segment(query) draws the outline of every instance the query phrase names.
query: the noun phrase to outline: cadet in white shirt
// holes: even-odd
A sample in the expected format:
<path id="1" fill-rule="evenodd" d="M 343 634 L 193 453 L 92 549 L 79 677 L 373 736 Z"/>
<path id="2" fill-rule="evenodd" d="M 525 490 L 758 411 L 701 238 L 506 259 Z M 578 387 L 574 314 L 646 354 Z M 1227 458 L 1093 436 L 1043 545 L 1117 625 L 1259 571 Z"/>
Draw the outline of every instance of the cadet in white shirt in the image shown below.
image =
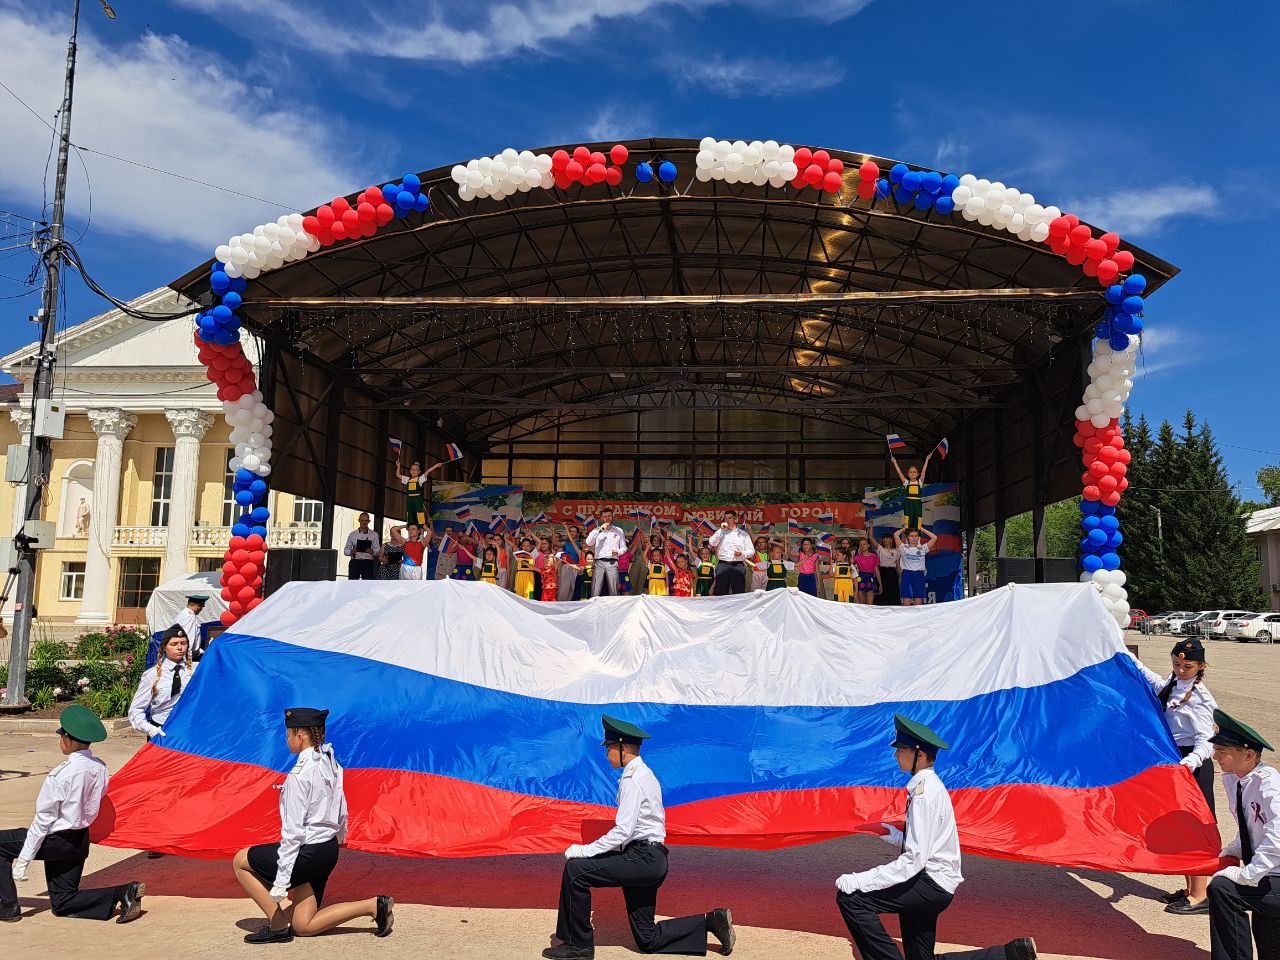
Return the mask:
<path id="1" fill-rule="evenodd" d="M 614 769 L 622 769 L 617 798 L 618 810 L 614 827 L 594 843 L 570 846 L 565 852 L 566 862 L 562 877 L 556 933 L 559 944 L 542 951 L 548 960 L 589 960 L 594 957 L 594 936 L 591 921 L 591 890 L 595 887 L 622 887 L 634 939 L 640 952 L 705 955 L 708 931 L 721 943 L 721 955 L 731 954 L 736 938 L 729 909 L 720 907 L 706 914 L 654 922 L 657 892 L 668 872 L 668 853 L 665 843 L 665 816 L 660 785 L 655 775 L 639 756 L 640 744 L 651 736 L 634 725 L 605 715 L 602 719 L 608 758 Z"/>
<path id="2" fill-rule="evenodd" d="M 299 757 L 280 789 L 281 840 L 276 844 L 263 844 L 240 850 L 232 860 L 237 881 L 268 919 L 268 924 L 243 939 L 250 944 L 289 942 L 295 936 L 313 936 L 361 916 L 376 920 L 375 936 L 384 937 L 392 932 L 394 900 L 384 895 L 362 901 L 321 906 L 327 881 L 334 869 L 347 832 L 348 811 L 343 788 L 343 771 L 326 739 L 327 710 L 293 706 L 284 712 L 288 749 Z"/>
<path id="3" fill-rule="evenodd" d="M 588 533 L 586 541 L 586 548 L 594 552 L 595 561 L 592 582 L 592 596 L 608 595 L 615 596 L 619 593 L 618 574 L 618 558 L 626 551 L 626 537 L 622 530 L 613 524 L 614 510 L 610 507 L 604 507 L 600 513 L 600 524 Z"/>
<path id="4" fill-rule="evenodd" d="M 203 634 L 200 615 L 209 599 L 207 595 L 194 595 L 187 597 L 187 606 L 178 613 L 174 625 L 181 627 L 188 640 L 192 659 L 198 661 L 203 653 Z"/>
<path id="5" fill-rule="evenodd" d="M 11 922 L 22 919 L 14 881 L 26 881 L 30 861 L 43 860 L 52 913 L 56 916 L 109 920 L 119 906 L 118 923 L 130 922 L 140 916 L 145 884 L 135 881 L 111 888 L 82 890 L 79 885 L 90 844 L 88 829 L 96 818 L 110 778 L 105 764 L 93 755 L 88 745 L 106 740 L 106 730 L 97 716 L 85 706 L 72 704 L 60 714 L 59 747 L 67 760 L 52 770 L 43 783 L 37 799 L 35 816 L 29 828 L 0 831 L 0 920 Z"/>
<path id="6" fill-rule="evenodd" d="M 161 640 L 155 669 L 143 672 L 128 712 L 131 727 L 151 738 L 164 737 L 163 726 L 189 683 L 194 671 L 190 655 L 188 639 L 180 626 L 175 624 L 166 631 Z"/>
<path id="7" fill-rule="evenodd" d="M 708 546 L 716 553 L 717 559 L 714 588 L 714 596 L 745 593 L 746 589 L 746 563 L 752 561 L 756 554 L 756 548 L 748 532 L 737 526 L 737 513 L 731 510 L 724 514 L 720 529 L 716 530 L 708 540 Z"/>
<path id="8" fill-rule="evenodd" d="M 1211 814 L 1215 814 L 1213 753 L 1214 713 L 1218 705 L 1202 681 L 1206 667 L 1205 649 L 1197 637 L 1178 640 L 1171 651 L 1172 672 L 1167 676 L 1161 676 L 1138 663 L 1163 709 L 1166 722 L 1182 758 L 1180 762 L 1192 772 L 1200 788 Z M 1186 887 L 1160 898 L 1167 904 L 1166 912 L 1183 915 L 1208 913 L 1207 893 L 1209 878 L 1205 876 L 1186 876 Z"/>
<path id="9" fill-rule="evenodd" d="M 901 856 L 887 864 L 861 872 L 842 875 L 836 880 L 838 906 L 863 960 L 902 960 L 902 955 L 883 927 L 879 914 L 898 913 L 906 960 L 929 960 L 933 958 L 938 916 L 949 906 L 962 880 L 957 824 L 949 795 L 933 768 L 938 750 L 950 746 L 923 724 L 895 715 L 895 752 L 900 769 L 913 775 L 907 785 L 905 822 L 903 830 L 887 823 L 885 841 L 900 846 Z M 1034 941 L 1027 937 L 999 946 L 947 956 L 991 960 L 1033 960 L 1037 956 Z"/>
<path id="10" fill-rule="evenodd" d="M 1280 921 L 1280 774 L 1272 767 L 1261 763 L 1261 751 L 1274 748 L 1252 728 L 1217 709 L 1214 718 L 1219 729 L 1212 739 L 1215 759 L 1223 772 L 1223 786 L 1239 830 L 1236 838 L 1222 850 L 1221 856 L 1239 861 L 1218 871 L 1209 883 L 1211 960 L 1252 960 L 1255 951 L 1248 913 Z M 1259 958 L 1264 957 L 1259 943 Z"/>

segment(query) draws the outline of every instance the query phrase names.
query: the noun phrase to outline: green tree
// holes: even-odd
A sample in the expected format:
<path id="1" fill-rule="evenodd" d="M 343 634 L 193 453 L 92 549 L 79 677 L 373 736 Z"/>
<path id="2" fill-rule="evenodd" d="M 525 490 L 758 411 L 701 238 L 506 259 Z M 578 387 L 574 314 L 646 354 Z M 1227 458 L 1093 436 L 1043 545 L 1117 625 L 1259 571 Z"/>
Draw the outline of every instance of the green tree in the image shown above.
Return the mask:
<path id="1" fill-rule="evenodd" d="M 1273 464 L 1261 468 L 1256 475 L 1257 483 L 1261 487 L 1268 502 L 1266 506 L 1280 506 L 1280 465 Z"/>

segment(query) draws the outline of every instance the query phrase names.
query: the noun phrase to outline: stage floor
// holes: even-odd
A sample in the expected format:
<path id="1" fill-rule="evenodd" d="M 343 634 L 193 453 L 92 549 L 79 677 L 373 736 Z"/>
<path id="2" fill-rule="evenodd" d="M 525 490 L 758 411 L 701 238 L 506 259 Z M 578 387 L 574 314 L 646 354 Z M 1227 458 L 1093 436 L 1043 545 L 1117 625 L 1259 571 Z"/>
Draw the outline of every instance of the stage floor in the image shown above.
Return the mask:
<path id="1" fill-rule="evenodd" d="M 964 864 L 966 881 L 939 929 L 939 953 L 1033 935 L 1048 960 L 1186 960 L 1208 957 L 1208 918 L 1165 915 L 1155 897 L 1182 884 L 1177 878 L 1134 874 L 1108 874 L 967 857 Z M 332 901 L 390 892 L 398 903 L 395 933 L 379 952 L 493 960 L 537 957 L 550 940 L 562 858 L 555 856 L 444 861 L 396 859 L 346 852 L 329 887 Z M 735 956 L 748 960 L 844 958 L 852 953 L 834 901 L 834 877 L 887 860 L 891 850 L 876 838 L 858 837 L 787 850 L 760 852 L 679 847 L 672 850 L 672 873 L 659 899 L 660 916 L 680 915 L 730 904 L 740 930 Z M 31 882 L 18 888 L 27 917 L 4 930 L 5 943 L 15 949 L 88 958 L 171 954 L 186 958 L 257 955 L 239 939 L 262 922 L 233 879 L 228 864 L 171 857 L 149 861 L 140 853 L 95 846 L 87 870 L 87 885 L 108 885 L 138 878 L 148 883 L 147 915 L 129 926 L 53 918 L 48 912 L 41 866 L 33 865 Z M 1280 669 L 1280 646 L 1217 641 L 1210 643 L 1208 685 L 1223 708 L 1250 721 L 1269 739 L 1280 737 L 1280 705 L 1269 692 Z M 43 775 L 62 759 L 52 735 L 0 734 L 0 827 L 28 824 Z M 597 956 L 604 960 L 634 956 L 619 892 L 606 890 L 596 899 Z M 285 949 L 346 960 L 355 943 L 376 949 L 362 924 Z M 96 752 L 116 771 L 142 744 L 141 735 L 116 734 Z M 1170 638 L 1149 639 L 1130 632 L 1147 664 L 1158 672 L 1166 664 Z M 1227 804 L 1218 784 L 1219 825 L 1228 840 Z"/>

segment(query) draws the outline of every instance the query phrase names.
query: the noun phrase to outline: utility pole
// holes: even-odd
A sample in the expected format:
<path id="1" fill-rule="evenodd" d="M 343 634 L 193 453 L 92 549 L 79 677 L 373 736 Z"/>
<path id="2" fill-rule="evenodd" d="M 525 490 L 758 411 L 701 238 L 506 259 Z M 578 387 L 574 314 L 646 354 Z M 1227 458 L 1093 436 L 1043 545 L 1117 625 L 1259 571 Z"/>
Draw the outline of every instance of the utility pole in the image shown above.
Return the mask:
<path id="1" fill-rule="evenodd" d="M 11 643 L 7 692 L 0 706 L 0 711 L 26 709 L 25 685 L 35 590 L 36 552 L 24 535 L 25 521 L 40 520 L 45 492 L 52 465 L 52 440 L 37 434 L 36 404 L 52 397 L 55 356 L 51 343 L 55 329 L 63 251 L 64 211 L 70 144 L 71 113 L 76 59 L 80 0 L 74 0 L 71 32 L 68 44 L 64 94 L 60 115 L 57 171 L 51 223 L 43 254 L 46 275 L 40 316 L 41 334 L 32 387 L 28 467 L 24 497 L 24 527 L 14 534 L 19 566 Z M 109 5 L 103 2 L 104 13 L 112 20 L 115 16 Z M 39 544 L 46 549 L 52 544 Z"/>

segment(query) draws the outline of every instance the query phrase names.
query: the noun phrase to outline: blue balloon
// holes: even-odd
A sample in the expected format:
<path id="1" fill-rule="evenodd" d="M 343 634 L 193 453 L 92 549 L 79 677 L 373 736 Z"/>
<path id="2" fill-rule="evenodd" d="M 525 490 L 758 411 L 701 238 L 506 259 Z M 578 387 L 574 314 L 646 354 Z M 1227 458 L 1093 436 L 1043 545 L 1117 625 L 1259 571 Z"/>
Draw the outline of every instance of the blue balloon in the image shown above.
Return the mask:
<path id="1" fill-rule="evenodd" d="M 1123 288 L 1120 284 L 1112 284 L 1106 289 L 1105 298 L 1108 304 L 1119 305 L 1123 300 L 1125 294 Z"/>
<path id="2" fill-rule="evenodd" d="M 927 192 L 935 196 L 941 192 L 943 179 L 941 175 L 936 172 L 930 171 L 923 173 L 921 181 L 921 187 Z"/>
<path id="3" fill-rule="evenodd" d="M 1137 314 L 1143 311 L 1144 301 L 1142 297 L 1134 295 L 1126 297 L 1120 305 L 1121 310 L 1130 314 Z"/>
<path id="4" fill-rule="evenodd" d="M 264 538 L 268 536 L 268 528 L 264 525 L 255 525 L 250 528 L 250 535 L 255 534 Z"/>
<path id="5" fill-rule="evenodd" d="M 1110 534 L 1106 539 L 1106 546 L 1114 550 L 1124 542 L 1124 537 L 1118 530 Z"/>
<path id="6" fill-rule="evenodd" d="M 891 183 L 896 184 L 902 183 L 904 177 L 909 172 L 909 168 L 904 163 L 897 163 L 891 169 L 889 175 L 889 179 Z"/>
<path id="7" fill-rule="evenodd" d="M 267 508 L 262 506 L 258 506 L 251 511 L 249 515 L 252 521 L 256 524 L 261 524 L 266 522 L 269 518 L 270 514 Z"/>
<path id="8" fill-rule="evenodd" d="M 233 536 L 247 537 L 251 535 L 251 526 L 244 523 L 237 523 L 232 526 L 231 531 Z"/>
<path id="9" fill-rule="evenodd" d="M 230 307 L 224 304 L 219 304 L 213 308 L 210 312 L 215 320 L 224 323 L 233 318 L 234 315 Z"/>
<path id="10" fill-rule="evenodd" d="M 384 199 L 388 204 L 394 204 L 397 196 L 400 191 L 399 187 L 392 183 L 388 183 L 381 188 Z"/>
<path id="11" fill-rule="evenodd" d="M 1103 568 L 1110 570 L 1115 570 L 1119 568 L 1121 562 L 1117 553 L 1109 552 L 1101 555 L 1101 560 Z"/>
<path id="12" fill-rule="evenodd" d="M 211 273 L 210 282 L 211 287 L 215 293 L 221 293 L 228 289 L 231 278 L 224 272 L 220 270 L 216 270 Z"/>
<path id="13" fill-rule="evenodd" d="M 1096 529 L 1100 526 L 1101 521 L 1099 517 L 1090 514 L 1082 517 L 1081 526 L 1087 533 Z"/>
<path id="14" fill-rule="evenodd" d="M 397 219 L 406 219 L 413 208 L 404 208 L 400 207 L 398 203 L 392 205 L 393 216 Z"/>
<path id="15" fill-rule="evenodd" d="M 1099 524 L 1102 529 L 1109 533 L 1114 532 L 1120 528 L 1120 521 L 1113 515 L 1099 517 Z"/>
<path id="16" fill-rule="evenodd" d="M 416 200 L 416 194 L 402 189 L 397 195 L 395 204 L 399 209 L 407 211 L 413 208 Z"/>
<path id="17" fill-rule="evenodd" d="M 249 489 L 256 499 L 261 498 L 267 491 L 267 484 L 262 478 L 255 478 L 251 483 Z"/>
<path id="18" fill-rule="evenodd" d="M 426 212 L 429 207 L 429 200 L 426 194 L 422 193 L 417 196 L 414 205 L 414 210 L 419 213 Z"/>
<path id="19" fill-rule="evenodd" d="M 1123 333 L 1114 332 L 1109 341 L 1111 348 L 1117 352 L 1123 351 L 1128 349 L 1129 343 L 1128 335 Z"/>
<path id="20" fill-rule="evenodd" d="M 1097 550 L 1086 536 L 1079 541 L 1079 549 L 1082 555 L 1095 554 L 1099 551 Z"/>
<path id="21" fill-rule="evenodd" d="M 203 342 L 210 343 L 216 342 L 217 332 L 210 328 L 201 327 L 198 332 L 198 335 Z"/>
<path id="22" fill-rule="evenodd" d="M 415 174 L 407 174 L 402 181 L 402 189 L 411 193 L 416 194 L 421 190 L 421 179 Z"/>
<path id="23" fill-rule="evenodd" d="M 948 197 L 956 191 L 956 187 L 960 186 L 960 178 L 953 173 L 948 173 L 942 180 L 942 190 Z"/>
<path id="24" fill-rule="evenodd" d="M 640 162 L 635 169 L 635 175 L 637 180 L 642 183 L 648 183 L 653 179 L 654 173 L 651 163 L 645 162 Z"/>
<path id="25" fill-rule="evenodd" d="M 1096 325 L 1094 333 L 1095 338 L 1101 340 L 1109 340 L 1112 334 L 1112 327 L 1110 323 L 1103 321 Z"/>
<path id="26" fill-rule="evenodd" d="M 245 278 L 241 277 L 231 278 L 229 289 L 237 293 L 242 294 L 247 290 L 247 282 Z"/>
<path id="27" fill-rule="evenodd" d="M 1113 332 L 1128 334 L 1132 332 L 1132 323 L 1135 318 L 1128 314 L 1122 312 L 1115 317 L 1111 322 L 1111 327 Z"/>
<path id="28" fill-rule="evenodd" d="M 949 194 L 946 193 L 944 187 L 944 194 L 938 197 L 935 203 L 935 207 L 940 213 L 947 214 L 951 214 L 955 208 L 955 203 Z"/>
<path id="29" fill-rule="evenodd" d="M 882 179 L 877 180 L 876 191 L 877 195 L 881 198 L 889 198 L 891 191 L 891 186 L 888 180 Z"/>
<path id="30" fill-rule="evenodd" d="M 1096 547 L 1101 547 L 1108 544 L 1108 535 L 1103 531 L 1099 529 L 1095 529 L 1088 532 L 1087 539 L 1090 544 Z"/>
<path id="31" fill-rule="evenodd" d="M 913 192 L 902 185 L 900 185 L 894 188 L 893 195 L 896 202 L 903 205 L 910 203 L 913 197 Z"/>
<path id="32" fill-rule="evenodd" d="M 228 291 L 222 295 L 222 305 L 226 306 L 233 311 L 242 305 L 242 298 L 240 293 L 233 291 Z"/>
<path id="33" fill-rule="evenodd" d="M 1146 287 L 1147 283 L 1146 277 L 1137 273 L 1126 278 L 1122 284 L 1123 292 L 1127 295 L 1135 295 L 1143 293 Z"/>
<path id="34" fill-rule="evenodd" d="M 672 162 L 668 161 L 664 161 L 659 165 L 658 172 L 659 178 L 664 182 L 670 183 L 675 180 L 677 173 L 677 166 Z"/>
<path id="35" fill-rule="evenodd" d="M 235 473 L 235 482 L 239 484 L 248 484 L 257 478 L 253 472 L 245 468 L 241 467 Z"/>
<path id="36" fill-rule="evenodd" d="M 203 330 L 211 332 L 217 328 L 217 324 L 213 316 L 207 313 L 202 313 L 197 316 L 197 325 Z"/>
<path id="37" fill-rule="evenodd" d="M 1099 501 L 1093 501 L 1082 498 L 1079 504 L 1079 509 L 1082 514 L 1088 515 L 1097 514 L 1101 512 L 1099 508 L 1103 506 Z"/>
<path id="38" fill-rule="evenodd" d="M 933 197 L 924 191 L 920 191 L 915 196 L 913 201 L 916 208 L 922 211 L 928 211 L 932 206 L 934 201 Z"/>
<path id="39" fill-rule="evenodd" d="M 236 330 L 229 330 L 225 328 L 221 328 L 216 331 L 213 336 L 213 342 L 223 346 L 228 346 L 240 340 Z"/>
<path id="40" fill-rule="evenodd" d="M 1114 516 L 1116 512 L 1116 508 L 1114 506 L 1110 506 L 1103 504 L 1099 501 L 1097 505 L 1096 513 L 1101 516 Z"/>
<path id="41" fill-rule="evenodd" d="M 1130 316 L 1130 333 L 1137 334 L 1141 333 L 1144 327 L 1144 322 L 1142 318 L 1138 316 Z"/>
<path id="42" fill-rule="evenodd" d="M 1091 573 L 1103 568 L 1103 562 L 1097 555 L 1086 555 L 1081 559 L 1081 564 L 1084 570 Z"/>
<path id="43" fill-rule="evenodd" d="M 254 501 L 253 494 L 248 490 L 241 490 L 235 493 L 234 498 L 236 503 L 242 506 L 251 506 Z"/>
<path id="44" fill-rule="evenodd" d="M 919 171 L 909 171 L 901 177 L 900 185 L 908 191 L 914 192 L 920 189 L 923 173 Z"/>

